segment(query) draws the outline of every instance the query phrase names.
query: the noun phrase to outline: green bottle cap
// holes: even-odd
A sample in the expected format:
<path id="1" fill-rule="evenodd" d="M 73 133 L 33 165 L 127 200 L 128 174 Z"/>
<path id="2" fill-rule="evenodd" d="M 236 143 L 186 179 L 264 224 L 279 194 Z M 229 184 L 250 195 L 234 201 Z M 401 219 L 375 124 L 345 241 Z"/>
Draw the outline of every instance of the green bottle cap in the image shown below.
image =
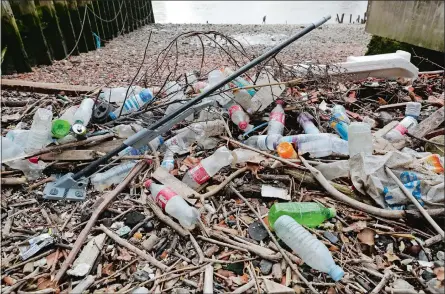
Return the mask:
<path id="1" fill-rule="evenodd" d="M 328 208 L 328 217 L 331 218 L 335 217 L 336 216 L 336 212 L 335 208 Z"/>
<path id="2" fill-rule="evenodd" d="M 71 126 L 69 122 L 65 120 L 63 120 L 57 119 L 52 122 L 52 129 L 51 127 L 52 136 L 59 139 L 64 137 L 69 134 Z"/>

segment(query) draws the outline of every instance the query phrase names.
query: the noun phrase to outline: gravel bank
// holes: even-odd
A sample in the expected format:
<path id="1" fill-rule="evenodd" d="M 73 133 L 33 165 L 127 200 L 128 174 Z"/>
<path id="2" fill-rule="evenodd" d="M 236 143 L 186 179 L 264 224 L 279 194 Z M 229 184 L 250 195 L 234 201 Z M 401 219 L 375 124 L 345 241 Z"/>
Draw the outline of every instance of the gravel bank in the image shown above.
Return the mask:
<path id="1" fill-rule="evenodd" d="M 143 56 L 144 50 L 150 31 L 152 31 L 151 42 L 147 51 L 147 55 L 142 72 L 146 70 L 150 73 L 150 66 L 155 60 L 160 51 L 166 47 L 177 34 L 192 31 L 216 31 L 235 38 L 242 43 L 248 54 L 255 57 L 304 27 L 300 25 L 227 25 L 193 24 L 153 24 L 145 27 L 126 35 L 114 39 L 99 50 L 84 53 L 79 56 L 72 56 L 66 60 L 56 61 L 53 65 L 36 67 L 32 73 L 9 75 L 2 78 L 18 78 L 32 81 L 51 82 L 97 86 L 104 85 L 116 86 L 128 83 L 135 74 Z M 278 59 L 285 63 L 295 63 L 309 60 L 324 63 L 344 61 L 347 56 L 364 54 L 371 35 L 364 31 L 364 25 L 330 24 L 314 30 L 288 47 L 279 54 Z M 178 55 L 174 51 L 169 55 L 170 66 L 174 66 L 174 57 L 178 56 L 178 73 L 200 68 L 202 53 L 202 47 L 197 37 L 186 39 L 181 39 L 178 43 Z M 205 49 L 205 61 L 203 72 L 210 70 L 215 67 L 229 63 L 228 56 L 220 54 L 220 50 L 209 39 L 203 38 Z"/>

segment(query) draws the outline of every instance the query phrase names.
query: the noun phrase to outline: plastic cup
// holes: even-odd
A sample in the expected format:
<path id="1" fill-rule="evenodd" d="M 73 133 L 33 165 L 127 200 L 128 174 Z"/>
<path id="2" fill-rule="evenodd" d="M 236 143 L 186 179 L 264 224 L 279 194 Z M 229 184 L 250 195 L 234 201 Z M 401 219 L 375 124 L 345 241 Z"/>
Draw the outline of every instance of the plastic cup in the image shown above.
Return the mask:
<path id="1" fill-rule="evenodd" d="M 297 158 L 297 154 L 291 143 L 287 142 L 281 142 L 277 147 L 277 152 L 281 158 L 292 159 Z"/>
<path id="2" fill-rule="evenodd" d="M 65 120 L 57 119 L 52 122 L 52 126 L 51 130 L 52 136 L 59 139 L 64 137 L 69 134 L 71 126 L 69 122 Z"/>

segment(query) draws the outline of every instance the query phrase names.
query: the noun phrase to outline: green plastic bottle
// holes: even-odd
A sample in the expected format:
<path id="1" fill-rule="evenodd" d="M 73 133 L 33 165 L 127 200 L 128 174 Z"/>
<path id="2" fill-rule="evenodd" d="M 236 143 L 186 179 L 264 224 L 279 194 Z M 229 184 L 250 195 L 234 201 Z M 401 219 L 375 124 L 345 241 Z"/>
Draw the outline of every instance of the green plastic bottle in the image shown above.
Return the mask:
<path id="1" fill-rule="evenodd" d="M 273 230 L 275 222 L 280 216 L 287 215 L 291 217 L 300 224 L 311 228 L 316 227 L 322 223 L 326 220 L 330 218 L 335 217 L 336 213 L 335 208 L 327 208 L 320 204 L 315 202 L 289 202 L 285 203 L 276 203 L 270 208 L 268 216 L 269 225 Z"/>

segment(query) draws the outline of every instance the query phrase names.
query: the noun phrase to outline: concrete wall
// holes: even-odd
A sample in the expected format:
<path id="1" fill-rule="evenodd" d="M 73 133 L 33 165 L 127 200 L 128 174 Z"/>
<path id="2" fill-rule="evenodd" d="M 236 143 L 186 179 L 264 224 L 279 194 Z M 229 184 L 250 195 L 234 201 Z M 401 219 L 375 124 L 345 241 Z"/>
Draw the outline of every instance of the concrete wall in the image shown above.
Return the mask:
<path id="1" fill-rule="evenodd" d="M 423 0 L 409 1 L 372 1 L 370 0 L 368 4 L 368 18 L 366 24 L 366 31 L 372 34 L 393 39 L 414 45 L 438 51 L 444 52 L 444 13 L 445 5 L 443 0 L 435 0 L 427 1 Z"/>

